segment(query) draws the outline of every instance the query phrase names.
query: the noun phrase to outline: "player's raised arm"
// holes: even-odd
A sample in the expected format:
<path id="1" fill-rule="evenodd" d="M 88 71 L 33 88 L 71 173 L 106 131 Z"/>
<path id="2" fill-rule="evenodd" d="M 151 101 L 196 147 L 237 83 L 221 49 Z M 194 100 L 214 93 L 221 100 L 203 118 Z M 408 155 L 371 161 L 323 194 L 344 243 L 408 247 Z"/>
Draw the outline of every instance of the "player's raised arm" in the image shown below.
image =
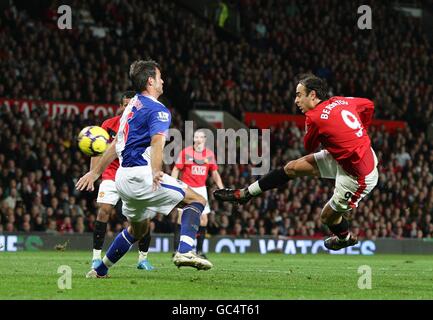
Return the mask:
<path id="1" fill-rule="evenodd" d="M 118 157 L 115 150 L 115 146 L 117 139 L 117 135 L 116 137 L 105 152 L 101 158 L 97 161 L 96 166 L 93 162 L 94 167 L 87 173 L 79 179 L 76 185 L 77 190 L 83 191 L 81 190 L 94 191 L 94 183 L 99 177 L 110 163 Z M 91 164 L 92 166 L 92 161 Z"/>
<path id="2" fill-rule="evenodd" d="M 151 144 L 151 165 L 153 176 L 153 180 L 154 190 L 159 188 L 163 178 L 162 166 L 163 154 L 163 149 L 165 145 L 166 137 L 162 134 L 157 134 L 152 137 Z"/>

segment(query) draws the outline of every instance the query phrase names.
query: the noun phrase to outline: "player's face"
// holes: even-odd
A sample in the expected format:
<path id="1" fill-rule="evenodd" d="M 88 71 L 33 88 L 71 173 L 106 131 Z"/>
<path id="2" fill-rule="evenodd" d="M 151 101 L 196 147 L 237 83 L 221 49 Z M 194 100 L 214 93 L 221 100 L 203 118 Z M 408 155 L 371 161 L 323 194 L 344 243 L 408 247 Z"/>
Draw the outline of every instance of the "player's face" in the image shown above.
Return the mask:
<path id="1" fill-rule="evenodd" d="M 295 103 L 302 112 L 305 113 L 314 108 L 313 99 L 314 101 L 314 92 L 310 92 L 307 96 L 305 86 L 301 84 L 298 84 L 296 90 L 296 94 Z"/>
<path id="2" fill-rule="evenodd" d="M 205 144 L 206 138 L 204 134 L 205 133 L 200 132 L 196 132 L 194 135 L 194 145 L 197 146 L 201 146 Z"/>
<path id="3" fill-rule="evenodd" d="M 122 103 L 119 107 L 117 111 L 117 115 L 118 115 L 122 114 L 125 109 L 127 106 L 130 100 L 129 98 L 123 98 Z"/>
<path id="4" fill-rule="evenodd" d="M 156 71 L 156 75 L 153 82 L 153 87 L 158 94 L 161 95 L 162 95 L 163 91 L 163 84 L 164 82 L 161 77 L 161 73 L 159 69 L 157 67 Z"/>

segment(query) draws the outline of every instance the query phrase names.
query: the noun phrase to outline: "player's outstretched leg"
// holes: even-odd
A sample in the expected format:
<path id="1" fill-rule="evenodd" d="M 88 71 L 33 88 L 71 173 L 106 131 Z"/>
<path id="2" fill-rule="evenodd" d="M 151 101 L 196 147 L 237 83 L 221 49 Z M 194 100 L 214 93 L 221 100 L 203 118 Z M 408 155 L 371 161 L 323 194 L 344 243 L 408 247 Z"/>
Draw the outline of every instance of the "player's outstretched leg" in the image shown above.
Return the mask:
<path id="1" fill-rule="evenodd" d="M 131 222 L 129 227 L 121 232 L 117 236 L 112 243 L 103 259 L 101 264 L 95 269 L 93 269 L 87 273 L 86 278 L 104 278 L 108 277 L 108 269 L 112 266 L 124 256 L 129 250 L 133 244 L 135 242 L 139 239 L 146 233 L 148 229 L 148 224 L 146 219 L 144 221 L 136 223 Z"/>
<path id="2" fill-rule="evenodd" d="M 327 225 L 330 230 L 334 235 L 324 240 L 324 244 L 327 249 L 335 251 L 354 245 L 358 243 L 357 236 L 352 234 L 349 230 L 349 224 L 347 220 L 342 216 L 342 213 L 337 212 L 332 209 L 329 203 L 327 203 L 322 211 L 321 219 L 323 223 Z"/>
<path id="3" fill-rule="evenodd" d="M 155 269 L 152 265 L 148 259 L 148 252 L 151 240 L 150 229 L 149 230 L 140 240 L 138 244 L 139 250 L 139 255 L 137 268 L 142 270 L 146 270 L 150 271 Z"/>
<path id="4" fill-rule="evenodd" d="M 104 242 L 107 229 L 107 223 L 109 219 L 110 210 L 114 207 L 110 204 L 106 204 L 100 203 L 96 221 L 95 226 L 93 233 L 93 250 L 92 265 L 92 269 L 96 268 L 100 265 L 102 261 L 102 257 L 101 253 Z"/>
<path id="5" fill-rule="evenodd" d="M 173 262 L 177 267 L 186 266 L 194 267 L 199 270 L 207 270 L 213 267 L 211 262 L 198 256 L 194 250 L 194 244 L 196 236 L 200 223 L 200 216 L 204 209 L 206 202 L 204 198 L 193 191 L 189 188 L 187 188 L 184 202 L 187 203 L 183 210 L 181 222 L 181 235 L 178 250 L 173 258 Z"/>
<path id="6" fill-rule="evenodd" d="M 240 189 L 227 189 L 229 188 L 214 190 L 214 195 L 217 200 L 235 202 L 240 204 L 244 204 L 254 197 L 255 197 L 266 191 L 283 186 L 290 180 L 302 176 L 318 176 L 320 173 L 313 154 L 310 154 L 299 159 L 291 161 L 286 164 L 284 168 L 276 169 L 270 172 L 252 184 L 248 188 Z"/>

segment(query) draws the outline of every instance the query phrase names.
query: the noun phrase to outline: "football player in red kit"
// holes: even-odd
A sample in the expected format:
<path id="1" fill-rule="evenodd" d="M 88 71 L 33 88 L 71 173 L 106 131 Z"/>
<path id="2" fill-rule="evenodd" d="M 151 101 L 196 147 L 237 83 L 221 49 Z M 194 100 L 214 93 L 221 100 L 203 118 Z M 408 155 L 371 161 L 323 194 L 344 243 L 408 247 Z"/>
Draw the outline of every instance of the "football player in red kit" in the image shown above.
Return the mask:
<path id="1" fill-rule="evenodd" d="M 214 152 L 205 147 L 206 141 L 206 137 L 205 132 L 201 130 L 197 130 L 194 134 L 193 146 L 187 147 L 181 151 L 172 172 L 172 177 L 177 178 L 181 175 L 180 179 L 185 183 L 193 190 L 208 200 L 206 181 L 209 173 L 219 189 L 224 188 L 221 177 L 218 172 L 218 166 L 216 162 Z M 206 259 L 203 249 L 203 243 L 206 233 L 206 229 L 208 222 L 208 214 L 211 212 L 208 201 L 200 217 L 200 224 L 197 235 L 197 245 L 196 250 L 197 254 Z M 177 225 L 174 234 L 174 248 L 178 248 L 180 237 L 181 221 L 182 209 L 176 209 L 178 212 Z"/>
<path id="2" fill-rule="evenodd" d="M 102 261 L 101 254 L 106 232 L 108 219 L 112 210 L 120 198 L 115 186 L 115 180 L 116 172 L 119 167 L 119 160 L 116 158 L 105 170 L 102 175 L 102 181 L 99 187 L 97 200 L 98 206 L 98 212 L 93 235 L 93 250 L 92 269 L 96 269 Z M 122 94 L 116 116 L 108 119 L 100 126 L 107 131 L 110 137 L 110 142 L 114 139 L 118 131 L 120 122 L 120 118 L 124 110 L 128 104 L 131 98 L 135 97 L 135 92 L 131 91 L 127 91 Z M 147 258 L 151 237 L 149 232 L 139 242 L 139 255 L 137 269 L 152 270 L 154 269 Z M 101 157 L 91 157 L 91 169 L 95 167 Z"/>
<path id="3" fill-rule="evenodd" d="M 348 221 L 342 215 L 358 205 L 359 201 L 372 191 L 378 180 L 377 159 L 371 145 L 367 130 L 371 123 L 374 110 L 374 105 L 372 101 L 362 98 L 352 98 L 336 96 L 329 98 L 326 82 L 311 74 L 301 76 L 297 86 L 295 103 L 306 116 L 306 134 L 304 138 L 304 147 L 309 154 L 299 159 L 288 162 L 283 168 L 274 170 L 244 189 L 221 189 L 214 192 L 215 198 L 224 201 L 243 203 L 265 191 L 284 185 L 291 179 L 304 176 L 318 176 L 322 178 L 335 179 L 335 187 L 333 196 L 321 211 L 321 221 L 327 225 L 334 235 L 325 240 L 324 245 L 330 250 L 337 250 L 357 244 L 357 236 L 350 233 Z M 323 150 L 314 153 L 321 143 Z"/>

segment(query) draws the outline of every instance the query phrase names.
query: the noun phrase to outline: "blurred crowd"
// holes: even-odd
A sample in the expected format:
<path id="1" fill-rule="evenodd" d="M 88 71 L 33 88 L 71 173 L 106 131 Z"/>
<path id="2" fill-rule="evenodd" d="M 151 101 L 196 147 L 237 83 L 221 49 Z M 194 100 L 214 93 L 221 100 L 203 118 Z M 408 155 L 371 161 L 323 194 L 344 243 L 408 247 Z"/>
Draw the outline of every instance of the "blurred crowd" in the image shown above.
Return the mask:
<path id="1" fill-rule="evenodd" d="M 0 112 L 0 231 L 6 232 L 21 231 L 38 231 L 54 233 L 80 233 L 93 231 L 96 214 L 96 192 L 78 192 L 74 187 L 79 177 L 89 169 L 89 159 L 77 150 L 75 138 L 86 121 L 79 116 L 51 118 L 36 108 L 31 117 L 3 107 Z M 416 238 L 433 237 L 433 174 L 431 170 L 433 163 L 433 144 L 422 131 L 416 134 L 409 128 L 391 134 L 382 128 L 371 127 L 372 142 L 380 162 L 380 177 L 378 186 L 349 216 L 354 231 L 361 237 L 372 239 L 383 237 L 401 238 L 405 237 Z M 243 206 L 234 206 L 228 203 L 219 203 L 213 199 L 212 192 L 216 187 L 209 183 L 210 201 L 212 212 L 209 216 L 209 234 L 214 235 L 232 235 L 244 237 L 251 235 L 269 235 L 287 237 L 315 237 L 320 238 L 330 232 L 320 221 L 320 210 L 333 193 L 333 181 L 314 178 L 303 178 L 290 181 L 287 187 L 271 191 Z M 301 130 L 293 124 L 285 122 L 281 127 L 272 128 L 271 168 L 276 168 L 304 154 Z M 220 172 L 226 187 L 243 187 L 255 180 L 251 173 L 252 165 L 220 165 Z M 173 232 L 174 216 L 157 215 L 153 220 L 152 231 L 158 233 Z M 125 222 L 118 207 L 113 209 L 109 232 L 119 232 Z M 173 110 L 174 126 L 181 128 L 182 122 L 178 114 Z M 170 172 L 170 165 L 165 165 L 165 171 Z"/>
<path id="2" fill-rule="evenodd" d="M 35 98 L 107 103 L 112 101 L 119 92 L 127 89 L 129 85 L 127 74 L 130 63 L 137 58 L 150 57 L 161 62 L 166 94 L 183 116 L 196 104 L 221 107 L 238 117 L 248 111 L 298 113 L 293 103 L 296 82 L 294 78 L 299 72 L 311 71 L 329 81 L 331 94 L 372 97 L 379 107 L 375 117 L 389 119 L 404 119 L 419 126 L 427 125 L 427 119 L 433 118 L 433 95 L 430 71 L 433 67 L 433 49 L 422 27 L 421 19 L 410 18 L 393 9 L 393 1 L 366 1 L 374 14 L 372 30 L 359 30 L 358 25 L 358 4 L 350 1 L 328 0 L 324 1 L 304 0 L 271 1 L 245 0 L 239 1 L 238 7 L 241 17 L 241 35 L 237 37 L 224 34 L 210 21 L 203 20 L 170 1 L 144 1 L 134 0 L 126 2 L 89 0 L 85 1 L 69 1 L 73 15 L 73 30 L 60 30 L 57 26 L 57 1 L 48 6 L 29 9 L 30 3 L 22 9 L 13 6 L 3 11 L 0 21 L 0 96 Z"/>
<path id="3" fill-rule="evenodd" d="M 433 145 L 425 134 L 433 116 L 433 95 L 431 77 L 433 66 L 433 50 L 419 21 L 394 11 L 389 1 L 373 2 L 374 22 L 372 30 L 358 30 L 357 6 L 347 1 L 273 1 L 241 0 L 237 6 L 241 15 L 241 36 L 237 37 L 224 33 L 208 22 L 169 1 L 66 1 L 73 9 L 73 30 L 57 29 L 57 4 L 33 7 L 19 2 L 0 11 L 0 97 L 76 101 L 95 103 L 113 103 L 121 92 L 129 88 L 127 73 L 130 63 L 137 58 L 151 57 L 161 63 L 164 82 L 164 101 L 173 112 L 173 127 L 182 127 L 188 111 L 198 104 L 223 109 L 241 118 L 244 112 L 299 113 L 294 105 L 295 75 L 309 70 L 328 80 L 331 94 L 370 97 L 376 104 L 375 117 L 408 122 L 409 128 L 391 135 L 382 128 L 371 128 L 373 145 L 381 162 L 379 186 L 350 214 L 351 224 L 359 235 L 371 239 L 382 237 L 433 238 L 433 150 Z M 51 119 L 38 107 L 29 116 L 0 106 L 0 232 L 27 231 L 78 233 L 93 231 L 96 214 L 96 192 L 77 192 L 74 187 L 77 180 L 89 168 L 89 159 L 77 150 L 75 139 L 80 129 L 102 119 L 61 116 Z M 209 217 L 209 233 L 243 236 L 267 234 L 292 237 L 321 237 L 329 232 L 319 219 L 321 208 L 332 195 L 333 181 L 305 178 L 291 181 L 286 188 L 269 192 L 244 206 L 236 207 L 211 200 L 212 213 Z M 271 128 L 272 169 L 304 154 L 301 131 L 294 124 L 285 123 L 280 127 Z M 243 187 L 255 180 L 248 165 L 227 165 L 220 168 L 225 186 Z M 152 222 L 153 232 L 173 232 L 173 218 L 158 215 Z M 109 232 L 118 232 L 124 223 L 119 206 L 112 213 L 113 218 Z"/>

